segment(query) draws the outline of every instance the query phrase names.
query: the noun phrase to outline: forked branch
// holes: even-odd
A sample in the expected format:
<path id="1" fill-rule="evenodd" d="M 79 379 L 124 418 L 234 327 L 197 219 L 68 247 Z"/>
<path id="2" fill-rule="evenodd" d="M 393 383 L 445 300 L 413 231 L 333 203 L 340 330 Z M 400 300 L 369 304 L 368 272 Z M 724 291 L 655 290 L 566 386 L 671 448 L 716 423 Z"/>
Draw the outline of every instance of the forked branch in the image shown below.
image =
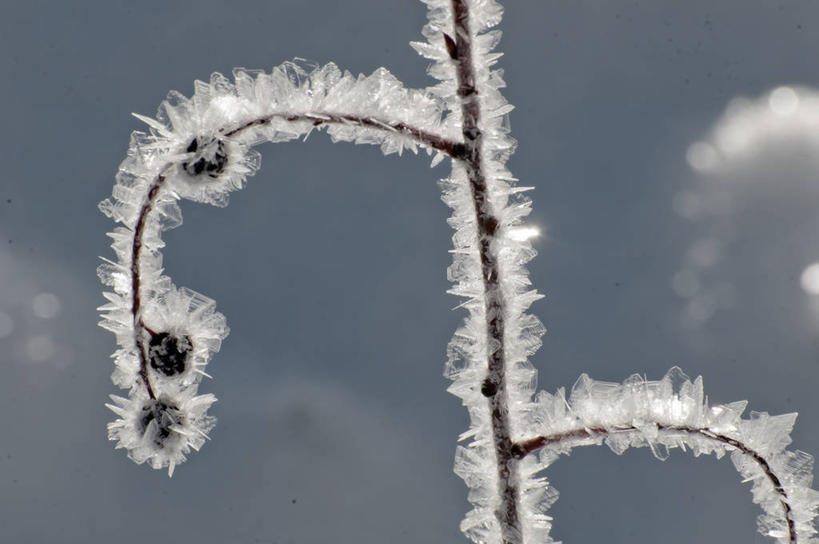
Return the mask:
<path id="1" fill-rule="evenodd" d="M 484 136 L 481 127 L 481 104 L 473 57 L 473 34 L 470 27 L 470 10 L 467 0 L 452 0 L 455 38 L 444 33 L 445 45 L 455 67 L 457 82 L 457 95 L 460 101 L 463 141 L 465 146 L 464 163 L 472 194 L 475 214 L 483 284 L 487 342 L 487 375 L 482 384 L 481 391 L 488 400 L 500 498 L 495 514 L 500 527 L 504 544 L 519 544 L 522 540 L 522 530 L 518 513 L 518 478 L 516 461 L 511 452 L 512 445 L 510 428 L 506 373 L 505 340 L 505 317 L 507 312 L 503 293 L 500 287 L 501 275 L 496 237 L 501 222 L 492 209 L 484 162 L 483 147 Z"/>
<path id="2" fill-rule="evenodd" d="M 606 443 L 618 453 L 631 446 L 689 447 L 697 454 L 730 452 L 739 472 L 753 483 L 754 500 L 763 507 L 762 533 L 792 544 L 816 534 L 811 522 L 819 505 L 819 494 L 810 489 L 812 457 L 786 450 L 794 415 L 740 417 L 744 404 L 709 407 L 703 397 L 701 379 L 691 382 L 676 368 L 658 383 L 634 376 L 622 384 L 608 384 L 581 377 L 568 402 L 562 393 L 533 396 L 536 372 L 526 359 L 538 349 L 544 328 L 526 309 L 541 296 L 531 286 L 525 266 L 535 253 L 527 237 L 515 235 L 531 204 L 504 165 L 516 145 L 502 119 L 512 109 L 499 91 L 504 85 L 500 71 L 490 68 L 501 54 L 493 51 L 501 34 L 493 29 L 503 12 L 496 0 L 424 0 L 430 7 L 424 42 L 412 45 L 433 62 L 428 72 L 441 83 L 422 91 L 407 89 L 384 69 L 357 78 L 331 64 L 309 70 L 288 62 L 267 73 L 235 70 L 233 81 L 214 73 L 209 83 L 196 82 L 192 99 L 171 92 L 155 120 L 140 116 L 151 128 L 150 134 L 134 133 L 111 198 L 99 204 L 104 213 L 122 225 L 110 232 L 117 257 L 97 270 L 108 287 L 101 325 L 117 335 L 113 382 L 128 392 L 128 398 L 115 396 L 109 406 L 119 418 L 108 425 L 109 437 L 135 461 L 170 470 L 203 444 L 215 420 L 206 413 L 216 397 L 197 394 L 204 368 L 229 330 L 209 298 L 173 284 L 163 273 L 161 232 L 182 223 L 177 201 L 183 198 L 220 206 L 260 167 L 254 144 L 291 140 L 323 128 L 334 140 L 378 144 L 386 154 L 419 147 L 452 162 L 452 176 L 441 181 L 444 201 L 453 209 L 453 264 L 448 270 L 452 293 L 463 297 L 469 314 L 450 342 L 445 374 L 453 380 L 449 390 L 462 399 L 470 414 L 469 443 L 457 449 L 455 470 L 468 484 L 474 507 L 460 527 L 474 543 L 533 544 L 549 542 L 548 481 L 535 475 L 573 446 Z"/>

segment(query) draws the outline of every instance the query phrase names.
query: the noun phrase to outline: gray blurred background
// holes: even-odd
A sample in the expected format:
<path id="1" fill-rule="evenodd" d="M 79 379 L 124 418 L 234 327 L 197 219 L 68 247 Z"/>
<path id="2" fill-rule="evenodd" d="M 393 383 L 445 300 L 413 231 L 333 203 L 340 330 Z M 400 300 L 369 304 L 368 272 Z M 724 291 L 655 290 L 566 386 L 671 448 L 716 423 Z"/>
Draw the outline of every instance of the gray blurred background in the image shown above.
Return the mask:
<path id="1" fill-rule="evenodd" d="M 383 157 L 376 148 L 332 143 L 318 133 L 304 143 L 262 146 L 263 168 L 224 210 L 184 203 L 185 225 L 166 234 L 165 268 L 177 283 L 215 298 L 233 330 L 200 390 L 219 396 L 212 440 L 173 475 L 136 465 L 106 440 L 107 395 L 118 392 L 109 380 L 114 337 L 95 325 L 103 299 L 95 271 L 100 256 L 112 256 L 105 233 L 114 225 L 95 208 L 109 193 L 131 131 L 142 128 L 129 112 L 152 115 L 169 89 L 191 94 L 193 81 L 240 66 L 266 69 L 297 56 L 367 74 L 383 64 L 410 86 L 426 86 L 425 63 L 406 43 L 420 38 L 425 6 L 410 0 L 130 2 L 6 2 L 0 12 L 0 104 L 0 412 L 0 524 L 3 543 L 171 542 L 271 544 L 353 543 L 464 543 L 457 526 L 468 507 L 465 486 L 451 471 L 457 435 L 466 428 L 466 414 L 441 377 L 445 346 L 464 314 L 445 292 L 451 233 L 435 181 L 450 172 L 447 164 L 430 171 L 426 156 Z M 793 447 L 819 453 L 819 305 L 806 267 L 819 259 L 819 146 L 811 130 L 813 87 L 819 87 L 819 4 L 807 0 L 507 1 L 501 46 L 513 134 L 520 144 L 509 165 L 524 185 L 535 185 L 532 223 L 542 230 L 531 280 L 548 297 L 533 307 L 549 330 L 534 361 L 546 390 L 571 386 L 580 373 L 617 382 L 636 372 L 657 380 L 675 363 L 693 377 L 702 373 L 712 402 L 750 399 L 752 410 L 799 413 Z M 615 543 L 764 542 L 755 532 L 756 506 L 728 460 L 694 459 L 678 450 L 662 464 L 642 449 L 617 457 L 605 448 L 585 448 L 554 464 L 548 475 L 559 491 L 553 536 L 570 544 L 603 540 Z"/>

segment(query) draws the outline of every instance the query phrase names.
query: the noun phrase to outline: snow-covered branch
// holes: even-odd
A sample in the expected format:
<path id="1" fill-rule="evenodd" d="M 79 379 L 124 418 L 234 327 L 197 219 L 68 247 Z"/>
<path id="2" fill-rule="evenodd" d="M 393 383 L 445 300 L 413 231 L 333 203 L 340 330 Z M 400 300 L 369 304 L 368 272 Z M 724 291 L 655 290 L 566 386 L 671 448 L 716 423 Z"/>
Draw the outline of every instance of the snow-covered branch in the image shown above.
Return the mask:
<path id="1" fill-rule="evenodd" d="M 109 406 L 119 418 L 108 425 L 109 435 L 134 461 L 173 471 L 191 450 L 199 450 L 216 421 L 206 413 L 216 397 L 197 392 L 207 364 L 229 332 L 212 299 L 173 284 L 162 268 L 162 231 L 181 225 L 180 198 L 224 206 L 231 191 L 240 189 L 261 164 L 254 145 L 305 137 L 315 130 L 325 130 L 334 141 L 377 144 L 385 154 L 422 149 L 433 155 L 433 165 L 448 157 L 452 173 L 440 183 L 444 201 L 452 208 L 453 260 L 447 274 L 468 315 L 448 345 L 445 374 L 453 381 L 448 390 L 460 398 L 470 414 L 470 428 L 460 437 L 471 441 L 457 449 L 455 470 L 469 486 L 473 507 L 460 526 L 474 543 L 529 544 L 550 542 L 551 519 L 545 511 L 558 495 L 540 473 L 560 455 L 579 445 L 608 444 L 617 454 L 632 446 L 648 446 L 662 459 L 670 447 L 690 448 L 694 453 L 730 454 L 739 472 L 753 483 L 754 501 L 762 505 L 761 532 L 784 543 L 810 540 L 819 499 L 811 484 L 812 457 L 785 450 L 795 415 L 773 417 L 758 413 L 743 421 L 744 403 L 709 406 L 703 397 L 701 379 L 691 382 L 675 368 L 659 383 L 634 376 L 621 385 L 596 382 L 583 375 L 567 400 L 562 390 L 555 395 L 541 393 L 533 400 L 537 373 L 527 359 L 539 348 L 544 327 L 527 309 L 542 296 L 532 289 L 525 266 L 536 254 L 529 241 L 534 230 L 522 224 L 532 205 L 504 164 L 516 147 L 504 118 L 512 109 L 499 91 L 506 85 L 496 64 L 502 8 L 495 0 L 428 0 L 429 20 L 422 32 L 426 40 L 411 45 L 432 62 L 428 73 L 440 82 L 424 90 L 408 90 L 382 67 L 369 76 L 354 77 L 331 64 L 310 69 L 290 61 L 266 73 L 237 69 L 232 80 L 215 73 L 207 83 L 197 81 L 191 99 L 172 91 L 154 119 L 136 116 L 148 124 L 149 132 L 134 132 L 111 197 L 100 204 L 101 211 L 120 224 L 111 233 L 116 259 L 99 266 L 99 277 L 108 287 L 101 325 L 117 335 L 113 383 L 128 391 L 128 398 L 115 396 Z"/>
<path id="2" fill-rule="evenodd" d="M 436 155 L 433 164 L 444 157 L 459 158 L 465 147 L 449 135 L 443 120 L 442 102 L 428 93 L 406 90 L 383 68 L 368 76 L 353 77 L 330 64 L 309 71 L 296 63 L 285 63 L 268 74 L 236 70 L 234 83 L 215 73 L 209 83 L 198 82 L 191 100 L 172 92 L 160 108 L 157 119 L 136 116 L 150 125 L 150 133 L 134 133 L 126 160 L 121 165 L 112 197 L 99 204 L 102 212 L 123 225 L 110 233 L 117 258 L 99 267 L 100 279 L 114 290 L 104 294 L 109 302 L 100 309 L 104 318 L 101 325 L 117 334 L 114 383 L 129 391 L 129 399 L 115 398 L 111 407 L 121 418 L 109 426 L 109 435 L 138 462 L 149 461 L 156 468 L 167 467 L 170 474 L 190 449 L 198 449 L 215 421 L 204 413 L 215 397 L 196 393 L 207 362 L 229 332 L 212 300 L 186 289 L 177 289 L 162 272 L 161 231 L 181 225 L 181 212 L 176 201 L 181 198 L 225 206 L 230 192 L 243 187 L 245 178 L 259 168 L 259 156 L 251 147 L 265 141 L 287 141 L 324 128 L 334 140 L 378 144 L 385 153 L 422 148 Z M 184 409 L 195 404 L 196 410 Z"/>
<path id="3" fill-rule="evenodd" d="M 744 480 L 752 482 L 753 500 L 765 510 L 759 521 L 760 532 L 783 543 L 808 542 L 816 532 L 812 522 L 819 507 L 819 493 L 811 489 L 813 457 L 801 451 L 786 451 L 796 414 L 774 415 L 752 412 L 749 420 L 741 418 L 748 402 L 741 401 L 725 405 L 709 405 L 704 395 L 702 378 L 691 381 L 676 366 L 660 381 L 648 381 L 636 374 L 621 384 L 595 381 L 584 374 L 574 386 L 568 399 L 562 389 L 554 395 L 541 392 L 530 408 L 527 430 L 543 430 L 539 436 L 518 439 L 512 453 L 524 463 L 536 487 L 549 487 L 545 480 L 534 475 L 552 464 L 560 454 L 568 454 L 573 447 L 605 444 L 618 455 L 633 447 L 650 447 L 655 456 L 664 461 L 671 448 L 689 449 L 694 455 L 713 454 L 719 458 L 728 453 Z M 541 515 L 552 503 L 540 500 L 537 507 Z M 558 495 L 552 489 L 550 495 L 555 500 Z"/>

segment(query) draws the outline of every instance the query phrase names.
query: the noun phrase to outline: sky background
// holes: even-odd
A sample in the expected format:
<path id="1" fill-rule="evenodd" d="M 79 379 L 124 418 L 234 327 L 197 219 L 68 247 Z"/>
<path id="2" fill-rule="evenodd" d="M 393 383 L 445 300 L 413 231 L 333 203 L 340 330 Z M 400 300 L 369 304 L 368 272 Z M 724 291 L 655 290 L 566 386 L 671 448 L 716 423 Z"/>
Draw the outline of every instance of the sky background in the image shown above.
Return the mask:
<path id="1" fill-rule="evenodd" d="M 169 89 L 191 94 L 194 80 L 238 66 L 266 69 L 297 56 L 360 73 L 385 65 L 409 87 L 427 86 L 426 63 L 407 44 L 420 38 L 425 6 L 408 0 L 129 2 L 45 2 L 6 1 L 0 10 L 0 124 L 0 443 L 0 526 L 6 543 L 174 542 L 268 544 L 354 543 L 433 544 L 465 542 L 457 527 L 468 507 L 465 485 L 451 472 L 457 435 L 467 428 L 467 416 L 442 375 L 446 344 L 464 315 L 446 292 L 451 232 L 436 181 L 450 172 L 445 163 L 430 171 L 427 156 L 384 157 L 373 146 L 332 145 L 322 133 L 297 143 L 262 146 L 263 168 L 224 210 L 183 202 L 184 226 L 166 233 L 165 267 L 176 283 L 214 297 L 232 329 L 199 391 L 216 394 L 214 439 L 169 477 L 133 462 L 106 440 L 107 395 L 120 392 L 109 382 L 114 337 L 96 326 L 103 291 L 94 272 L 101 256 L 112 257 L 106 234 L 114 225 L 95 208 L 109 193 L 131 131 L 143 128 L 130 112 L 152 115 Z M 674 364 L 703 379 L 711 402 L 748 399 L 756 411 L 799 412 L 793 447 L 819 453 L 819 299 L 801 286 L 803 270 L 819 258 L 819 113 L 818 98 L 819 4 L 805 0 L 584 1 L 507 0 L 501 45 L 512 131 L 520 146 L 508 164 L 524 185 L 534 185 L 531 223 L 543 230 L 530 268 L 533 284 L 548 296 L 532 308 L 549 330 L 534 358 L 541 389 L 569 388 L 583 371 L 601 380 L 621 381 L 635 372 L 657 380 Z M 548 475 L 562 496 L 552 509 L 554 537 L 568 544 L 604 540 L 611 543 L 766 542 L 755 530 L 756 505 L 727 459 L 693 458 L 677 450 L 663 463 L 642 448 L 618 457 L 605 448 L 581 448 L 552 466 Z"/>

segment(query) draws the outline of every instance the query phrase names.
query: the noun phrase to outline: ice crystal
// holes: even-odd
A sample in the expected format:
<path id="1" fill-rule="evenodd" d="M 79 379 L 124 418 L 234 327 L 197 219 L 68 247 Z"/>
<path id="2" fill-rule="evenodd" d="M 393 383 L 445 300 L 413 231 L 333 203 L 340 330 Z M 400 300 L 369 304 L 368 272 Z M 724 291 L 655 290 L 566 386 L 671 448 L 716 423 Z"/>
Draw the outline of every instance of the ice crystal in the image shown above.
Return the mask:
<path id="1" fill-rule="evenodd" d="M 156 399 L 147 398 L 141 391 L 128 398 L 111 395 L 113 403 L 107 405 L 119 418 L 108 425 L 108 438 L 117 442 L 117 448 L 127 448 L 129 457 L 138 464 L 147 462 L 155 469 L 167 468 L 169 475 L 173 474 L 175 467 L 186 459 L 186 455 L 192 450 L 198 451 L 207 438 L 207 432 L 213 427 L 215 419 L 207 415 L 207 409 L 217 399 L 212 395 L 196 395 L 189 389 L 175 393 L 164 393 Z"/>

